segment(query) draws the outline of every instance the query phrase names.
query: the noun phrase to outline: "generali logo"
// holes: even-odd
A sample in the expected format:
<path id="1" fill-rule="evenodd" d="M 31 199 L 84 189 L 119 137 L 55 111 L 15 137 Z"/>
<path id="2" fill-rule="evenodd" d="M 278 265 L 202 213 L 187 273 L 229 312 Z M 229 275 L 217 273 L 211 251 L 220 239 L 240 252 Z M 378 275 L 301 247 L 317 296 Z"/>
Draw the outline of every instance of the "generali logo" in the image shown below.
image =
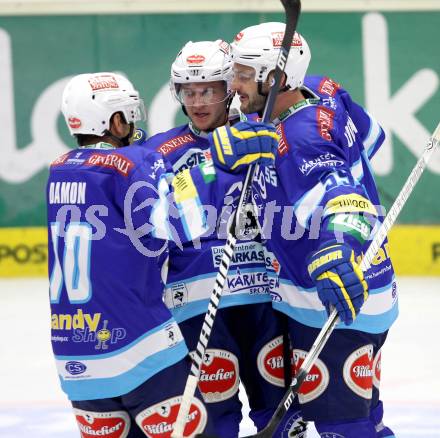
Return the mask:
<path id="1" fill-rule="evenodd" d="M 334 113 L 330 110 L 326 108 L 322 107 L 317 107 L 317 118 L 319 133 L 321 137 L 328 141 L 332 139 L 329 131 L 333 128 L 333 121 Z"/>
<path id="2" fill-rule="evenodd" d="M 327 77 L 323 78 L 319 85 L 318 90 L 319 93 L 329 95 L 327 96 L 333 97 L 341 86 L 337 83 L 331 79 Z"/>
<path id="3" fill-rule="evenodd" d="M 196 141 L 195 140 L 195 138 L 190 134 L 185 134 L 173 138 L 161 144 L 156 150 L 165 156 L 172 152 L 178 148 L 188 143 Z"/>
<path id="4" fill-rule="evenodd" d="M 130 172 L 134 165 L 132 161 L 125 157 L 121 155 L 115 153 L 105 154 L 100 153 L 96 153 L 91 155 L 86 162 L 85 165 L 92 166 L 99 166 L 114 169 L 119 173 L 124 176 L 128 176 L 129 172 Z"/>

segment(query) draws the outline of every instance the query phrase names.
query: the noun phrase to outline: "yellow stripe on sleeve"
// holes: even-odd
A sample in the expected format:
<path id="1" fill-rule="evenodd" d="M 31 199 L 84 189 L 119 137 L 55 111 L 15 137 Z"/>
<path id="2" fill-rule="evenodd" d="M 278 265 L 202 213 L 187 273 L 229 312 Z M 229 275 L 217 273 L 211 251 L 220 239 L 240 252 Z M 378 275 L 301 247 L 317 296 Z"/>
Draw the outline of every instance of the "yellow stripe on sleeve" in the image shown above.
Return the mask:
<path id="1" fill-rule="evenodd" d="M 217 130 L 214 130 L 213 133 L 214 144 L 216 149 L 217 155 L 220 162 L 220 163 L 225 164 L 224 156 L 223 155 L 222 148 L 220 144 L 220 141 L 218 137 Z"/>
<path id="2" fill-rule="evenodd" d="M 318 277 L 318 281 L 326 278 L 333 282 L 339 287 L 346 302 L 352 314 L 353 321 L 354 321 L 356 317 L 356 313 L 355 311 L 350 297 L 346 290 L 342 281 L 338 275 L 330 271 L 327 271 L 322 274 Z"/>

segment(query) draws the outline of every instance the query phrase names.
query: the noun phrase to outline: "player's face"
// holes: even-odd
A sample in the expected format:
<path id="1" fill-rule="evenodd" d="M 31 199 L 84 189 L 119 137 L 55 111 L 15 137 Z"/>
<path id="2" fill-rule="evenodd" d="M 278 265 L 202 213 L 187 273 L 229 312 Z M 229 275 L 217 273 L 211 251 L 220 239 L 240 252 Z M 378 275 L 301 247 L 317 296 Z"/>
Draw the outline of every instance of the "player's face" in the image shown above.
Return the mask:
<path id="1" fill-rule="evenodd" d="M 184 106 L 188 115 L 195 127 L 203 131 L 211 131 L 225 124 L 227 120 L 227 105 L 228 95 L 225 88 L 225 83 L 222 81 L 215 81 L 213 82 L 206 82 L 183 84 L 179 93 L 179 99 Z"/>
<path id="2" fill-rule="evenodd" d="M 260 111 L 264 108 L 266 97 L 259 94 L 257 82 L 255 80 L 255 70 L 251 67 L 236 63 L 235 62 L 233 69 L 233 73 L 232 90 L 238 94 L 241 103 L 240 108 L 242 112 L 247 114 Z"/>

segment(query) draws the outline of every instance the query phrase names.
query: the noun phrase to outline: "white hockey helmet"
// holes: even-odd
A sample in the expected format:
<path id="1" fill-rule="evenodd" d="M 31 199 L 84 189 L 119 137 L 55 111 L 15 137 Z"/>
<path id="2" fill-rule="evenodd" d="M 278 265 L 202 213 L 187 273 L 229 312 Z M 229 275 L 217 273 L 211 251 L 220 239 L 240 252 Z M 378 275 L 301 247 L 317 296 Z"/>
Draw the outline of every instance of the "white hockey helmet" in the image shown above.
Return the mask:
<path id="1" fill-rule="evenodd" d="M 171 75 L 170 86 L 172 94 L 179 102 L 183 104 L 183 100 L 180 94 L 182 84 L 205 82 L 224 81 L 226 84 L 226 96 L 221 100 L 226 100 L 231 94 L 232 63 L 230 55 L 230 45 L 225 41 L 220 39 L 215 41 L 204 41 L 194 42 L 190 41 L 181 49 L 171 67 Z"/>
<path id="2" fill-rule="evenodd" d="M 82 74 L 73 77 L 65 87 L 62 98 L 62 112 L 71 135 L 81 134 L 101 136 L 109 129 L 111 116 L 117 112 L 123 113 L 126 123 L 133 123 L 145 119 L 145 108 L 138 92 L 127 78 L 117 73 L 105 72 Z"/>
<path id="3" fill-rule="evenodd" d="M 270 22 L 248 27 L 239 32 L 231 44 L 232 56 L 233 62 L 255 68 L 255 78 L 256 82 L 265 82 L 269 73 L 275 69 L 285 31 L 285 24 L 277 22 Z M 295 32 L 284 71 L 286 75 L 286 84 L 289 88 L 294 89 L 300 87 L 303 83 L 306 72 L 311 59 L 311 55 L 310 50 L 306 41 L 299 33 Z"/>

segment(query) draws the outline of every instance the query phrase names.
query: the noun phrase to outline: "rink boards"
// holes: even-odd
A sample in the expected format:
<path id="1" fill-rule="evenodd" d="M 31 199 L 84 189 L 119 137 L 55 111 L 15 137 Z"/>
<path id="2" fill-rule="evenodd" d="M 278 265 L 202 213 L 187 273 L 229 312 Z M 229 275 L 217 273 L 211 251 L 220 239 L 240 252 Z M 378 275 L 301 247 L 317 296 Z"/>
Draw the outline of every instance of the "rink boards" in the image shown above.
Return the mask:
<path id="1" fill-rule="evenodd" d="M 414 225 L 396 225 L 389 234 L 391 256 L 398 275 L 431 276 L 440 276 L 440 226 Z M 0 228 L 0 277 L 30 277 L 47 275 L 47 229 L 43 227 L 18 228 Z"/>

